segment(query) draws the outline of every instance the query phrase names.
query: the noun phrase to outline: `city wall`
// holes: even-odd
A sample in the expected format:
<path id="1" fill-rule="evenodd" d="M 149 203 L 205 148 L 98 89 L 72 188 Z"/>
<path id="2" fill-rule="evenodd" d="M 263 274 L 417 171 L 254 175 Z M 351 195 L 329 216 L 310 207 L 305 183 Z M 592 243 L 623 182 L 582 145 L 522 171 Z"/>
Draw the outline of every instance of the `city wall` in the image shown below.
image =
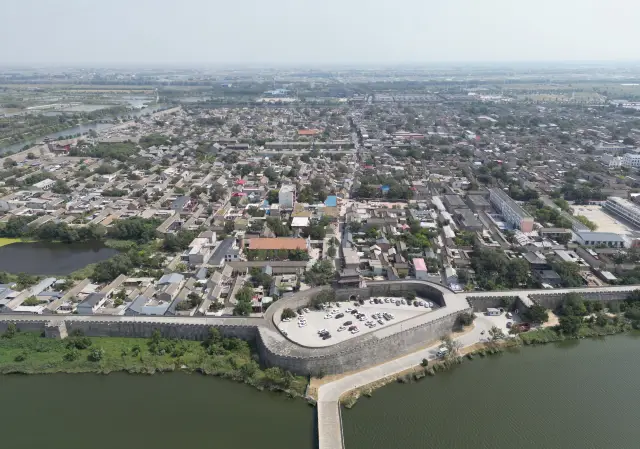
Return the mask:
<path id="1" fill-rule="evenodd" d="M 599 292 L 583 292 L 577 293 L 586 300 L 602 302 L 608 304 L 619 304 L 625 300 L 634 289 L 630 287 L 629 291 Z M 556 309 L 564 300 L 567 294 L 565 293 L 545 293 L 541 294 L 534 294 L 530 295 L 530 298 L 539 304 L 549 309 Z"/>
<path id="2" fill-rule="evenodd" d="M 126 337 L 149 338 L 155 330 L 159 330 L 164 337 L 197 340 L 205 340 L 209 328 L 214 325 L 224 336 L 256 341 L 262 364 L 269 366 L 276 366 L 298 374 L 310 374 L 315 375 L 336 374 L 369 367 L 423 347 L 452 332 L 458 315 L 463 312 L 469 312 L 473 309 L 465 302 L 449 310 L 442 308 L 431 314 L 423 314 L 331 346 L 319 348 L 308 348 L 287 339 L 275 328 L 280 321 L 281 312 L 285 307 L 296 308 L 303 306 L 316 294 L 332 287 L 326 286 L 297 293 L 291 297 L 277 302 L 268 309 L 264 319 L 223 318 L 207 320 L 195 318 L 169 318 L 165 317 L 138 319 L 131 317 L 36 316 L 0 316 L 0 333 L 5 332 L 9 323 L 14 322 L 20 331 L 40 332 L 50 338 L 63 338 L 76 332 L 93 337 Z M 349 299 L 353 297 L 366 298 L 373 296 L 401 296 L 409 290 L 415 290 L 417 295 L 444 304 L 444 294 L 448 292 L 442 287 L 429 285 L 423 282 L 407 281 L 403 282 L 381 282 L 358 289 L 336 290 L 339 299 Z"/>

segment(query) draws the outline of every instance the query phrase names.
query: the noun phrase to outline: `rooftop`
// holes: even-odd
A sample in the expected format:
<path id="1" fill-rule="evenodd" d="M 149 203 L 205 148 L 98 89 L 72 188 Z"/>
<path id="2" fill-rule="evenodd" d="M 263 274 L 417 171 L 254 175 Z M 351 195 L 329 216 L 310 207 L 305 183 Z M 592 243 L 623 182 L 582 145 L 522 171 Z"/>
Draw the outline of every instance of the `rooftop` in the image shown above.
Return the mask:
<path id="1" fill-rule="evenodd" d="M 250 239 L 249 244 L 249 250 L 307 250 L 307 243 L 305 239 L 301 238 L 295 238 L 281 237 L 279 238 L 266 238 Z"/>

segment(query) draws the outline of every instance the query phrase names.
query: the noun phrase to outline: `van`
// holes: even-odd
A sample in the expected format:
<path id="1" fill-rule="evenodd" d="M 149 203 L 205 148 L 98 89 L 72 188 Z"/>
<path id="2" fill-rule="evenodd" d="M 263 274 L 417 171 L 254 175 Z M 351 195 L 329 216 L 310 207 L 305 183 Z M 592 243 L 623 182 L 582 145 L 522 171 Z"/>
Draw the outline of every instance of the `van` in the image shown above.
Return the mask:
<path id="1" fill-rule="evenodd" d="M 436 355 L 440 358 L 444 357 L 449 351 L 447 347 L 443 346 L 441 347 L 440 347 Z"/>

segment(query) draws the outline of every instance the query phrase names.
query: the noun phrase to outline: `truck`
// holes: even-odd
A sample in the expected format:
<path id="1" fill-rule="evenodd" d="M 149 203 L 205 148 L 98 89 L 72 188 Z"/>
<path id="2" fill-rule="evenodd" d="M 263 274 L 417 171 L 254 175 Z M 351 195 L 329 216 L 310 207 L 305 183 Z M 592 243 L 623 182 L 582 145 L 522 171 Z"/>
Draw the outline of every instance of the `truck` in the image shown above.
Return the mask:
<path id="1" fill-rule="evenodd" d="M 439 348 L 437 353 L 436 354 L 437 357 L 442 358 L 449 352 L 449 349 L 445 346 L 443 346 Z"/>

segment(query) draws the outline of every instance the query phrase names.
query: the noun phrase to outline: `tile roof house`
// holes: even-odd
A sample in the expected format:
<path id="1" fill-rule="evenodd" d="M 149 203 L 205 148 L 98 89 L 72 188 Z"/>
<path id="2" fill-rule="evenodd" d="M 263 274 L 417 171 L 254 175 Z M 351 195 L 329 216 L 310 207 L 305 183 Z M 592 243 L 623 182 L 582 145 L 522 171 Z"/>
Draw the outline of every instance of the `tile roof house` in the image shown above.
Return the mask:
<path id="1" fill-rule="evenodd" d="M 309 243 L 303 238 L 276 237 L 278 238 L 265 238 L 251 239 L 249 242 L 249 250 L 302 250 L 307 251 Z"/>

